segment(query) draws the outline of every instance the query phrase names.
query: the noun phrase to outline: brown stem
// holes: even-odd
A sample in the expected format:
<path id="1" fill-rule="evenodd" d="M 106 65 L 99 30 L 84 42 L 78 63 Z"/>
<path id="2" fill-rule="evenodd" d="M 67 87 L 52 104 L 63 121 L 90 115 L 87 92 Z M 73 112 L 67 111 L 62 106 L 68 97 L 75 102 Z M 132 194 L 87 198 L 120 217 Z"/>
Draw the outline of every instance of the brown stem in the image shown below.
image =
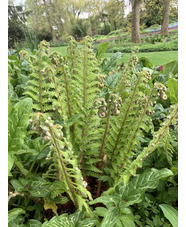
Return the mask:
<path id="1" fill-rule="evenodd" d="M 72 187 L 69 179 L 68 174 L 66 170 L 66 168 L 64 162 L 62 158 L 62 153 L 61 155 L 60 150 L 58 142 L 57 142 L 53 131 L 49 125 L 50 132 L 53 139 L 53 141 L 55 145 L 57 152 L 59 160 L 58 158 L 58 160 L 60 163 L 60 165 L 62 168 L 65 178 L 67 184 L 69 189 L 74 201 L 75 206 L 78 210 L 78 203 Z"/>
<path id="2" fill-rule="evenodd" d="M 126 155 L 124 159 L 123 163 L 121 167 L 122 168 L 124 167 L 125 161 L 127 157 L 127 156 L 129 153 L 134 142 L 134 140 L 138 131 L 144 116 L 146 112 L 146 110 L 149 104 L 150 99 L 155 88 L 154 86 L 151 90 L 150 94 L 149 95 L 148 99 L 144 108 L 144 110 L 139 121 L 135 131 L 131 139 L 131 141 L 128 149 L 126 153 Z"/>
<path id="3" fill-rule="evenodd" d="M 99 154 L 99 158 L 103 157 L 102 156 L 103 151 L 105 146 L 106 136 L 108 131 L 110 118 L 111 107 L 111 103 L 109 103 L 108 108 L 108 113 L 106 125 L 104 134 L 101 146 Z"/>
<path id="4" fill-rule="evenodd" d="M 84 113 L 84 123 L 86 123 L 86 81 L 87 73 L 86 71 L 87 67 L 87 63 L 86 48 L 86 43 L 85 41 L 84 52 L 84 68 L 83 77 L 84 75 L 83 80 L 84 84 L 83 87 L 84 85 L 83 93 L 83 97 Z M 82 172 L 84 176 L 85 174 L 85 169 L 84 156 L 85 144 L 83 140 L 85 135 L 85 124 L 82 129 L 82 135 L 83 147 L 81 152 L 81 156 L 80 163 L 82 163 Z"/>
<path id="5" fill-rule="evenodd" d="M 72 116 L 71 108 L 70 104 L 69 89 L 69 85 L 67 79 L 66 72 L 63 64 L 62 66 L 63 72 L 65 81 L 65 85 L 67 97 L 67 103 L 69 115 L 69 118 L 73 117 Z M 71 126 L 72 130 L 72 136 L 74 139 L 74 133 L 75 127 L 74 129 L 74 124 Z"/>
<path id="6" fill-rule="evenodd" d="M 60 94 L 56 80 L 54 72 L 52 68 L 50 68 L 53 76 L 53 79 L 55 87 L 57 94 L 58 97 L 57 97 L 60 104 L 61 110 L 63 114 L 63 108 L 62 101 L 60 97 Z M 67 134 L 67 129 L 68 128 L 64 127 L 65 133 L 66 136 Z"/>
<path id="7" fill-rule="evenodd" d="M 128 107 L 126 114 L 123 121 L 119 132 L 117 138 L 113 152 L 113 154 L 111 160 L 111 162 L 113 158 L 116 150 L 117 149 L 117 145 L 118 145 L 121 134 L 127 118 L 129 113 L 129 111 L 131 107 L 133 100 L 135 96 L 136 90 L 141 78 L 139 77 L 137 82 L 136 83 L 135 87 L 134 88 L 132 96 L 129 104 Z"/>
<path id="8" fill-rule="evenodd" d="M 99 154 L 99 158 L 103 157 L 102 156 L 105 145 L 106 137 L 108 131 L 110 118 L 111 107 L 111 103 L 109 103 L 108 109 L 108 113 L 106 125 L 104 134 L 100 150 Z M 101 196 L 100 195 L 101 187 L 102 182 L 100 181 L 99 180 L 97 192 L 97 197 Z M 105 166 L 105 161 L 103 160 L 102 159 L 101 168 L 99 169 L 103 170 Z"/>

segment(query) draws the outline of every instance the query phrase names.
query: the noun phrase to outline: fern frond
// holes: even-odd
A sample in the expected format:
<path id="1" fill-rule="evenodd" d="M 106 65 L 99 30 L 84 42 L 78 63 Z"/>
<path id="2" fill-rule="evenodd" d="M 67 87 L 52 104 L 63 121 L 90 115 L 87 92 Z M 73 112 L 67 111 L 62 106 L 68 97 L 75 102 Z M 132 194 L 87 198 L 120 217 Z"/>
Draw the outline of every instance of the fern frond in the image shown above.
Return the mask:
<path id="1" fill-rule="evenodd" d="M 54 176 L 55 172 L 59 173 L 59 180 L 61 183 L 63 188 L 70 198 L 74 203 L 77 208 L 82 209 L 82 205 L 86 208 L 89 213 L 91 212 L 88 206 L 86 200 L 87 195 L 89 199 L 92 199 L 91 194 L 83 186 L 83 178 L 80 170 L 78 167 L 77 161 L 73 154 L 72 145 L 66 139 L 63 135 L 61 129 L 62 127 L 58 125 L 54 125 L 52 120 L 41 113 L 36 115 L 37 116 L 34 122 L 36 128 L 39 131 L 43 130 L 43 135 L 44 139 L 48 141 L 51 145 L 50 148 L 50 152 L 47 158 L 52 158 L 53 162 L 46 175 L 44 176 Z"/>
<path id="2" fill-rule="evenodd" d="M 144 148 L 144 149 L 133 162 L 132 162 L 121 176 L 120 182 L 122 178 L 122 181 L 123 179 L 125 184 L 127 183 L 131 175 L 135 175 L 138 168 L 142 167 L 142 163 L 144 159 L 148 156 L 157 148 L 159 141 L 166 137 L 166 136 L 169 131 L 169 126 L 174 123 L 175 119 L 177 119 L 178 115 L 178 106 L 177 103 L 174 107 L 173 111 L 171 112 L 170 116 L 167 117 L 167 119 L 163 124 L 159 131 L 155 133 L 154 134 L 153 138 L 148 146 L 149 147 Z"/>

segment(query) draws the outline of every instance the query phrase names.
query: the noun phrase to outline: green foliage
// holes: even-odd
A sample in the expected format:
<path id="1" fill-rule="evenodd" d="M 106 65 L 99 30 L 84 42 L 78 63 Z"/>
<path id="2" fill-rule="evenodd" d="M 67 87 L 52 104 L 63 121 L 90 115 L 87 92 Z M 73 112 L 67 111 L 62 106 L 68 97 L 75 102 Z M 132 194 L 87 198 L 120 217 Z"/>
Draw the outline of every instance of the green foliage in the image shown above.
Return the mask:
<path id="1" fill-rule="evenodd" d="M 99 221 L 95 218 L 84 218 L 84 215 L 82 211 L 77 210 L 76 212 L 70 215 L 66 214 L 61 214 L 63 215 L 53 217 L 50 221 L 46 221 L 42 226 L 43 227 L 65 227 L 69 226 L 84 227 L 91 227 L 95 226 L 98 222 Z"/>
<path id="2" fill-rule="evenodd" d="M 112 70 L 116 66 L 119 59 L 121 59 L 121 58 L 123 54 L 119 52 L 116 53 L 111 55 L 111 57 L 107 58 L 105 58 L 101 64 L 101 68 L 104 73 L 106 74 Z"/>
<path id="3" fill-rule="evenodd" d="M 25 14 L 23 11 L 23 7 L 21 6 L 8 5 L 8 47 L 13 49 L 15 42 L 19 42 L 19 43 L 24 40 L 24 36 L 25 20 Z"/>
<path id="4" fill-rule="evenodd" d="M 174 227 L 178 227 L 178 211 L 169 205 L 165 204 L 160 204 L 162 205 L 159 205 L 163 212 L 165 216 L 170 222 L 173 226 Z"/>
<path id="5" fill-rule="evenodd" d="M 16 220 L 19 215 L 27 213 L 25 212 L 26 211 L 20 208 L 15 208 L 11 210 L 8 212 L 8 223 L 10 223 Z"/>
<path id="6" fill-rule="evenodd" d="M 138 45 L 139 49 L 139 52 L 152 52 L 165 51 L 169 51 L 178 50 L 178 42 L 175 40 L 169 42 L 163 43 L 155 43 L 157 44 L 143 43 Z M 110 48 L 106 51 L 108 52 L 115 53 L 121 51 L 119 52 L 126 53 L 130 53 L 134 44 L 130 43 L 125 43 L 127 44 L 122 44 L 122 47 L 121 44 L 110 45 Z"/>
<path id="7" fill-rule="evenodd" d="M 76 39 L 84 37 L 87 35 L 88 35 L 90 26 L 90 22 L 83 19 L 78 19 L 74 25 L 73 24 L 72 31 L 72 36 L 76 38 Z"/>
<path id="8" fill-rule="evenodd" d="M 90 204 L 101 203 L 105 204 L 107 208 L 107 211 L 101 224 L 101 226 L 105 226 L 109 224 L 110 223 L 112 223 L 112 227 L 119 219 L 121 223 L 126 224 L 127 222 L 132 224 L 131 225 L 131 226 L 135 226 L 133 220 L 134 220 L 131 215 L 131 211 L 128 207 L 137 203 L 141 202 L 144 196 L 146 190 L 150 188 L 153 189 L 157 187 L 160 179 L 170 176 L 172 173 L 170 170 L 166 169 L 159 170 L 153 169 L 148 169 L 150 170 L 146 170 L 143 174 L 137 175 L 129 181 L 129 183 L 125 185 L 123 182 L 119 183 L 115 188 L 115 189 L 111 195 L 103 196 L 100 197 L 91 202 L 90 203 Z"/>
<path id="9" fill-rule="evenodd" d="M 169 91 L 168 96 L 173 104 L 176 103 L 178 103 L 178 81 L 176 79 L 170 78 L 169 79 L 167 83 L 167 88 L 168 86 L 170 93 Z"/>
<path id="10" fill-rule="evenodd" d="M 38 49 L 38 45 L 39 43 L 38 38 L 36 33 L 33 33 L 28 30 L 26 31 L 25 32 L 25 39 L 27 47 L 29 48 L 32 53 L 34 50 L 35 48 L 35 50 Z"/>
<path id="11" fill-rule="evenodd" d="M 10 112 L 8 118 L 8 147 L 9 163 L 8 174 L 9 174 L 13 165 L 13 161 L 16 154 L 21 147 L 24 143 L 24 139 L 26 131 L 28 124 L 29 117 L 32 109 L 32 100 L 28 98 L 27 98 L 25 99 L 24 99 L 15 105 Z"/>
<path id="12" fill-rule="evenodd" d="M 9 140 L 10 170 L 15 160 L 16 167 L 9 179 L 9 208 L 13 209 L 16 205 L 29 213 L 29 217 L 21 217 L 17 223 L 21 225 L 25 222 L 32 223 L 34 218 L 38 220 L 36 224 L 40 226 L 43 221 L 41 212 L 52 212 L 51 220 L 43 222 L 42 226 L 126 226 L 133 226 L 141 221 L 135 217 L 135 208 L 144 201 L 144 196 L 148 194 L 149 190 L 156 190 L 157 194 L 156 201 L 164 202 L 167 195 L 163 195 L 162 201 L 159 187 L 168 187 L 168 181 L 172 184 L 172 189 L 168 190 L 169 194 L 175 194 L 177 183 L 176 166 L 173 164 L 177 156 L 177 119 L 178 111 L 175 86 L 175 80 L 157 82 L 162 72 L 156 68 L 145 58 L 139 60 L 136 56 L 137 48 L 133 50 L 127 64 L 116 65 L 117 59 L 123 54 L 119 53 L 113 55 L 110 59 L 106 59 L 99 65 L 99 59 L 106 48 L 101 48 L 97 57 L 92 49 L 92 41 L 90 37 L 86 37 L 78 44 L 73 37 L 69 37 L 69 44 L 67 50 L 67 54 L 64 58 L 57 52 L 50 53 L 49 44 L 45 41 L 41 42 L 38 50 L 31 53 L 24 50 L 20 51 L 20 58 L 29 68 L 28 78 L 25 84 L 24 95 L 18 98 L 16 91 L 16 80 L 10 79 L 9 84 Z M 151 167 L 151 155 L 161 154 L 164 162 L 156 164 L 156 169 Z M 166 67 L 167 78 L 173 79 L 177 67 Z M 18 61 L 10 63 L 11 78 L 15 78 L 17 71 L 12 70 Z M 94 211 L 92 206 L 96 203 L 103 203 L 106 207 L 97 207 Z M 61 205 L 67 206 L 71 204 L 71 210 L 60 210 Z M 152 217 L 142 219 L 150 223 Z M 173 200 L 169 200 L 170 205 L 176 201 L 176 196 Z M 156 215 L 153 220 L 158 223 Z"/>
<path id="13" fill-rule="evenodd" d="M 109 46 L 109 42 L 105 42 L 107 43 L 102 43 L 98 46 L 96 56 L 98 60 L 99 60 L 104 57 L 104 53 L 105 53 Z"/>

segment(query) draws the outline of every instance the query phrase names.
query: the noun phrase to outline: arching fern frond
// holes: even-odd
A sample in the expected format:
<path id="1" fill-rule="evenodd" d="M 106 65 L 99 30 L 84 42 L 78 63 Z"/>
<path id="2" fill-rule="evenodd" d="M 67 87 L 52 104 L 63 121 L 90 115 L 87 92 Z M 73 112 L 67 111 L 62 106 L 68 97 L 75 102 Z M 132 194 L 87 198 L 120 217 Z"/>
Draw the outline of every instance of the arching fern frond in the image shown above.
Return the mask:
<path id="1" fill-rule="evenodd" d="M 52 178 L 58 175 L 58 179 L 67 193 L 72 201 L 74 202 L 75 206 L 81 210 L 84 206 L 86 208 L 87 212 L 91 213 L 91 211 L 87 204 L 87 196 L 90 201 L 92 198 L 90 192 L 85 188 L 86 184 L 83 180 L 80 169 L 78 167 L 77 161 L 75 157 L 73 152 L 71 143 L 67 141 L 67 139 L 63 136 L 63 132 L 61 130 L 62 126 L 53 123 L 52 119 L 41 113 L 38 113 L 33 121 L 33 124 L 36 130 L 40 132 L 45 140 L 49 142 L 50 146 L 50 152 L 47 158 L 50 159 L 51 157 L 53 162 L 48 172 L 45 176 L 49 178 L 52 176 Z"/>

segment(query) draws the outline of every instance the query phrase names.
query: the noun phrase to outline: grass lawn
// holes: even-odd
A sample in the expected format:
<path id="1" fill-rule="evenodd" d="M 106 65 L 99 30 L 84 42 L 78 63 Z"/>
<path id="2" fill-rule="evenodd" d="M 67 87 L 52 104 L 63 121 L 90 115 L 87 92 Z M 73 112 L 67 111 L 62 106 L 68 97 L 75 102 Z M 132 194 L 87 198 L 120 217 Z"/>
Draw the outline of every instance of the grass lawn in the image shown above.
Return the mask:
<path id="1" fill-rule="evenodd" d="M 146 57 L 151 61 L 154 66 L 158 66 L 174 60 L 178 60 L 178 51 L 165 51 L 161 52 L 153 52 L 143 53 L 139 53 L 137 54 L 138 58 L 142 57 Z M 120 59 L 118 63 L 122 62 L 126 63 L 128 60 L 130 56 L 130 53 L 123 53 L 123 57 Z M 111 53 L 105 53 L 105 57 L 109 57 L 113 54 Z"/>
<path id="2" fill-rule="evenodd" d="M 67 46 L 63 46 L 61 47 L 52 47 L 50 48 L 50 52 L 52 52 L 57 51 L 61 53 L 61 55 L 64 55 L 62 56 L 66 55 L 67 51 Z"/>
<path id="3" fill-rule="evenodd" d="M 151 61 L 154 66 L 158 66 L 174 60 L 178 60 L 178 51 L 164 51 L 162 52 L 157 52 L 139 53 L 137 54 L 138 58 L 142 57 L 146 57 Z M 66 55 L 67 51 L 67 46 L 62 46 L 64 47 L 54 47 L 50 48 L 50 52 L 57 51 L 61 53 L 62 55 Z M 130 53 L 124 53 L 123 56 L 118 63 L 122 62 L 126 63 L 127 62 L 130 55 Z M 111 53 L 105 53 L 105 57 L 109 57 L 113 54 Z"/>

